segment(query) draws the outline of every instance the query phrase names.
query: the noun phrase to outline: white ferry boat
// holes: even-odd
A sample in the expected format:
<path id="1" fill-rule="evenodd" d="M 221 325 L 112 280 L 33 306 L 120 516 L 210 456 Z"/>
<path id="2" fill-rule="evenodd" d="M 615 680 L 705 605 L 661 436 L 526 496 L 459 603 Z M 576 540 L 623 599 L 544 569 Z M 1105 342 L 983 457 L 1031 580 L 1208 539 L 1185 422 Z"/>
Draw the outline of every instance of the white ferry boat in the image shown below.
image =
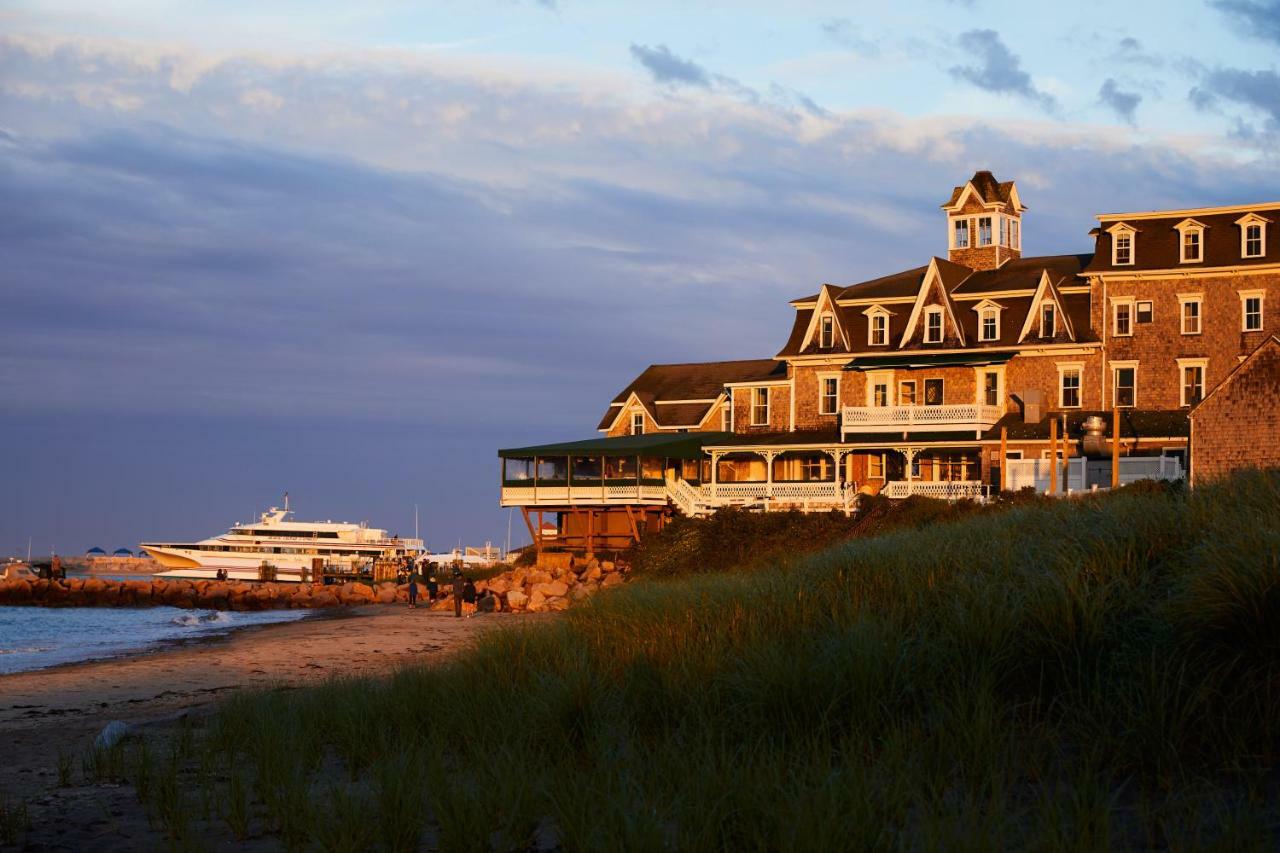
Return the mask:
<path id="1" fill-rule="evenodd" d="M 163 568 L 156 576 L 189 579 L 215 579 L 220 570 L 226 570 L 229 580 L 258 580 L 260 566 L 265 562 L 275 567 L 277 581 L 301 581 L 304 570 L 310 573 L 317 558 L 327 564 L 357 566 L 379 557 L 422 556 L 423 540 L 414 538 L 389 537 L 386 530 L 345 522 L 304 522 L 285 520 L 292 515 L 286 499 L 285 509 L 273 507 L 255 523 L 234 525 L 226 534 L 192 543 L 157 542 L 140 544 L 140 548 L 155 559 Z"/>

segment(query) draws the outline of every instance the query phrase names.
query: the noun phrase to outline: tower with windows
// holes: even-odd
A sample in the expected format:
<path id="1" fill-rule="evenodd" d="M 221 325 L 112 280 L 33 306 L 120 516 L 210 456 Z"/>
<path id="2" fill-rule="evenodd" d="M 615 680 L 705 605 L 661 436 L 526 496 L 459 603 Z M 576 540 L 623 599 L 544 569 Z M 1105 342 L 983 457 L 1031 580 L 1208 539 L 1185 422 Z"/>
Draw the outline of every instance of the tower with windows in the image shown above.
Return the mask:
<path id="1" fill-rule="evenodd" d="M 1021 214 L 1026 210 L 1019 198 L 1015 182 L 998 182 L 990 171 L 981 170 L 963 185 L 954 187 L 950 199 L 941 206 L 947 217 L 948 260 L 976 270 L 986 270 L 998 268 L 1008 261 L 1021 257 Z"/>

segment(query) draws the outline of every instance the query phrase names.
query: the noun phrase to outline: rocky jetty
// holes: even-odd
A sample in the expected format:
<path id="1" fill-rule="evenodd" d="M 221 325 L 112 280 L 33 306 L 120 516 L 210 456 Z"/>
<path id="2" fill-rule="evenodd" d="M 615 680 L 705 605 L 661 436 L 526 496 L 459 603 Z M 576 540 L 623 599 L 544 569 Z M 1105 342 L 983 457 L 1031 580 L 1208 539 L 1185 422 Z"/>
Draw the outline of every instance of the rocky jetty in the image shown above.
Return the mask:
<path id="1" fill-rule="evenodd" d="M 137 607 L 154 606 L 245 611 L 299 608 L 322 608 L 407 602 L 408 584 L 383 583 L 376 586 L 360 583 L 333 585 L 161 579 L 112 580 L 79 577 L 62 580 L 16 579 L 0 581 L 0 605 Z M 565 609 L 574 601 L 624 581 L 624 571 L 613 563 L 591 560 L 569 569 L 540 570 L 535 568 L 518 568 L 476 583 L 478 594 L 492 593 L 500 610 L 534 612 Z M 452 599 L 445 595 L 431 606 L 437 609 L 452 609 Z M 425 602 L 425 589 L 420 586 L 420 602 Z"/>

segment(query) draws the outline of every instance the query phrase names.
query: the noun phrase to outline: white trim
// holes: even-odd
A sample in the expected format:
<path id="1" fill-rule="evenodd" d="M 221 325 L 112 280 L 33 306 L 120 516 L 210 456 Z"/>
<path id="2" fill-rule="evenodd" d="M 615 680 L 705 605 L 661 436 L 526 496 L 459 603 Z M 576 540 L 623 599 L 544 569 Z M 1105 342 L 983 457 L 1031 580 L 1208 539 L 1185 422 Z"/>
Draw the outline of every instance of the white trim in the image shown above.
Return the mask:
<path id="1" fill-rule="evenodd" d="M 1122 222 L 1104 230 L 1111 235 L 1112 243 L 1112 266 L 1134 266 L 1136 257 L 1136 231 L 1133 227 Z M 1129 260 L 1122 262 L 1118 258 L 1118 238 L 1122 235 L 1127 236 L 1129 240 Z"/>
<path id="2" fill-rule="evenodd" d="M 782 387 L 789 386 L 791 379 L 782 379 L 780 380 L 762 380 L 750 381 L 730 382 L 724 383 L 727 388 L 778 387 Z M 840 362 L 847 362 L 848 358 L 842 358 Z"/>
<path id="3" fill-rule="evenodd" d="M 1200 400 L 1203 400 L 1206 392 L 1209 358 L 1176 358 L 1177 368 L 1177 379 L 1179 390 L 1180 407 L 1190 407 L 1195 403 L 1188 403 L 1186 396 L 1186 390 L 1184 375 L 1186 368 L 1200 368 Z"/>
<path id="4" fill-rule="evenodd" d="M 1266 290 L 1242 290 L 1238 292 L 1241 302 L 1241 313 L 1240 328 L 1242 332 L 1254 332 L 1265 331 L 1265 304 Z M 1259 327 L 1251 329 L 1247 325 L 1247 300 L 1253 298 L 1259 299 Z"/>
<path id="5" fill-rule="evenodd" d="M 768 426 L 771 424 L 772 404 L 771 386 L 760 385 L 753 388 L 750 401 L 750 411 L 749 422 L 751 426 Z M 765 395 L 765 417 L 763 421 L 756 421 L 757 399 L 757 395 L 759 391 L 763 391 Z"/>
<path id="6" fill-rule="evenodd" d="M 987 342 L 998 341 L 1001 336 L 1002 314 L 1005 307 L 990 299 L 984 299 L 971 308 L 978 316 L 977 335 L 978 342 Z M 995 324 L 995 333 L 993 337 L 984 337 L 984 315 L 988 312 L 994 312 Z"/>
<path id="7" fill-rule="evenodd" d="M 920 394 L 919 381 L 913 377 L 908 379 L 898 379 L 896 382 L 896 405 L 920 405 Z M 910 397 L 910 402 L 903 402 L 906 398 L 902 393 L 903 386 L 910 385 L 912 390 Z"/>
<path id="8" fill-rule="evenodd" d="M 1267 227 L 1271 220 L 1261 216 L 1254 211 L 1234 221 L 1240 227 L 1241 253 L 1242 259 L 1252 259 L 1266 257 Z M 1259 229 L 1260 252 L 1251 255 L 1247 250 L 1247 242 L 1248 229 L 1255 226 Z"/>
<path id="9" fill-rule="evenodd" d="M 868 319 L 867 332 L 867 346 L 890 346 L 890 313 L 879 304 L 875 304 L 862 312 Z M 875 318 L 884 318 L 883 341 L 877 345 L 874 340 L 874 328 Z"/>
<path id="10" fill-rule="evenodd" d="M 1111 390 L 1111 397 L 1114 408 L 1138 408 L 1138 377 L 1139 361 L 1135 360 L 1126 361 L 1111 361 L 1110 366 L 1112 375 Z M 1116 401 L 1117 379 L 1117 372 L 1122 369 L 1133 369 L 1133 401 L 1131 405 L 1122 406 Z"/>
<path id="11" fill-rule="evenodd" d="M 1182 335 L 1187 336 L 1202 335 L 1204 326 L 1204 301 L 1202 293 L 1181 293 L 1177 295 L 1179 306 L 1179 315 L 1180 331 Z M 1193 331 L 1187 331 L 1186 305 L 1193 304 L 1197 305 L 1196 314 L 1197 329 Z"/>
<path id="12" fill-rule="evenodd" d="M 718 401 L 723 395 L 722 393 L 720 396 L 712 398 L 660 400 L 654 400 L 655 405 L 675 405 L 682 404 L 705 403 L 712 404 Z"/>
<path id="13" fill-rule="evenodd" d="M 1083 401 L 1084 393 L 1083 382 L 1085 362 L 1056 362 L 1058 377 L 1058 409 L 1078 409 L 1083 407 Z M 1077 375 L 1077 404 L 1069 407 L 1065 402 L 1064 387 L 1064 377 L 1067 371 L 1074 371 Z"/>
<path id="14" fill-rule="evenodd" d="M 924 308 L 924 328 L 922 343 L 942 343 L 945 338 L 945 312 L 941 306 L 931 305 Z M 934 319 L 936 318 L 936 337 L 934 337 L 935 326 Z"/>
<path id="15" fill-rule="evenodd" d="M 1136 298 L 1131 296 L 1124 297 L 1111 297 L 1111 332 L 1113 337 L 1133 337 L 1136 324 Z M 1128 308 L 1129 323 L 1127 332 L 1120 332 L 1118 324 L 1119 308 L 1122 304 Z"/>
<path id="16" fill-rule="evenodd" d="M 1213 207 L 1206 207 L 1185 209 L 1157 210 L 1121 213 L 1106 213 L 1094 215 L 1096 219 L 1101 222 L 1128 219 L 1170 218 L 1177 216 L 1208 215 L 1251 212 L 1262 210 L 1273 210 L 1280 209 L 1280 202 Z"/>
<path id="17" fill-rule="evenodd" d="M 922 282 L 916 297 L 915 303 L 900 342 L 899 348 L 904 348 L 914 333 L 920 315 L 924 307 L 923 300 L 928 293 L 931 284 L 937 283 L 943 298 L 942 305 L 951 319 L 959 342 L 962 348 L 966 346 L 963 329 L 952 311 L 950 300 L 942 281 L 937 265 L 937 258 L 931 258 L 929 265 L 922 278 Z M 945 341 L 945 326 L 942 334 Z"/>
<path id="18" fill-rule="evenodd" d="M 839 413 L 841 405 L 841 373 L 830 372 L 816 374 L 818 386 L 818 414 L 822 416 L 834 416 Z M 824 383 L 828 380 L 833 380 L 835 385 L 834 408 L 830 411 L 825 411 L 822 406 L 825 398 Z"/>
<path id="19" fill-rule="evenodd" d="M 988 365 L 974 367 L 975 375 L 975 405 L 993 405 L 1003 410 L 1005 406 L 1006 397 L 1005 390 L 1006 386 L 1005 375 L 1005 369 L 1007 365 Z M 995 373 L 997 377 L 997 398 L 995 403 L 988 404 L 984 396 L 985 389 L 983 379 L 986 373 Z"/>
<path id="20" fill-rule="evenodd" d="M 1188 218 L 1178 223 L 1173 228 L 1179 232 L 1179 262 L 1183 264 L 1192 263 L 1203 263 L 1206 253 L 1205 248 L 1207 226 L 1193 219 Z M 1187 256 L 1186 251 L 1187 247 L 1186 243 L 1188 234 L 1196 234 L 1196 240 L 1197 256 L 1193 258 Z"/>
<path id="21" fill-rule="evenodd" d="M 645 413 L 642 409 L 641 411 L 632 411 L 630 414 L 630 425 L 631 435 L 644 435 L 646 430 L 645 419 Z M 639 429 L 637 432 L 637 418 L 639 418 Z"/>
<path id="22" fill-rule="evenodd" d="M 850 307 L 862 305 L 871 306 L 897 304 L 909 304 L 915 302 L 915 297 L 908 296 L 906 297 L 885 297 L 881 298 L 865 297 L 843 297 L 836 300 L 837 305 L 844 307 Z M 851 287 L 855 287 L 859 285 L 851 285 Z"/>
<path id="23" fill-rule="evenodd" d="M 895 406 L 895 388 L 894 384 L 895 376 L 893 370 L 880 370 L 878 371 L 867 371 L 865 375 L 865 395 L 866 405 L 870 407 L 877 406 L 873 392 L 875 385 L 884 383 L 886 390 L 885 406 Z"/>

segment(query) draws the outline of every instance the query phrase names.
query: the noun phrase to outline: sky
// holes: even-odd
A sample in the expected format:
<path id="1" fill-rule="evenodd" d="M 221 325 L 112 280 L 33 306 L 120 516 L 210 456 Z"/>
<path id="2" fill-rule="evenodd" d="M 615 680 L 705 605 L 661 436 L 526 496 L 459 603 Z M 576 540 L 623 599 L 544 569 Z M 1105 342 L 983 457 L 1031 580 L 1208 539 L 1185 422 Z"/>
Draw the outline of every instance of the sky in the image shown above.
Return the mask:
<path id="1" fill-rule="evenodd" d="M 0 2 L 0 553 L 76 552 L 214 535 L 290 495 L 300 519 L 364 520 L 407 536 L 418 506 L 421 532 L 434 547 L 505 541 L 510 516 L 498 507 L 497 447 L 590 437 L 610 399 L 648 364 L 773 356 L 787 339 L 794 298 L 921 264 L 946 248 L 941 202 L 978 168 L 1018 182 L 1023 202 L 1025 253 L 1088 252 L 1095 213 L 1280 200 L 1280 0 L 1041 4 L 940 0 L 886 3 L 600 2 L 509 0 L 454 2 L 11 2 Z M 514 543 L 528 541 L 518 515 L 511 526 Z"/>

